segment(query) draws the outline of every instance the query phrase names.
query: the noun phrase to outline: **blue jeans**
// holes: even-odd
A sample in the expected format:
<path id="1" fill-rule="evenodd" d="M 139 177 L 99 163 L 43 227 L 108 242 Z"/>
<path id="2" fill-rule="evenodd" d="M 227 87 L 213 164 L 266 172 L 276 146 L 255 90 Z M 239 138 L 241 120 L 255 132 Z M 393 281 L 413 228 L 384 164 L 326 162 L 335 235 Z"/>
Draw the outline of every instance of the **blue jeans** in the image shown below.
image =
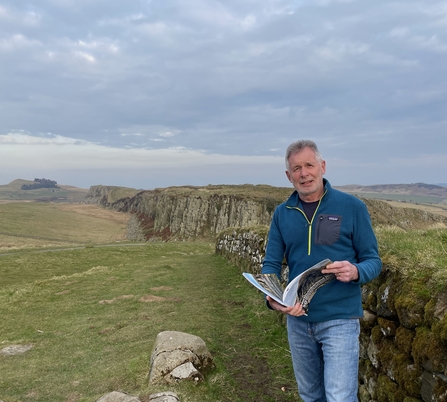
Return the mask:
<path id="1" fill-rule="evenodd" d="M 312 323 L 305 322 L 294 316 L 287 316 L 287 323 L 289 343 L 292 357 L 292 361 L 300 396 L 304 402 L 357 402 L 358 382 L 359 343 L 360 324 L 358 319 L 341 319 Z"/>

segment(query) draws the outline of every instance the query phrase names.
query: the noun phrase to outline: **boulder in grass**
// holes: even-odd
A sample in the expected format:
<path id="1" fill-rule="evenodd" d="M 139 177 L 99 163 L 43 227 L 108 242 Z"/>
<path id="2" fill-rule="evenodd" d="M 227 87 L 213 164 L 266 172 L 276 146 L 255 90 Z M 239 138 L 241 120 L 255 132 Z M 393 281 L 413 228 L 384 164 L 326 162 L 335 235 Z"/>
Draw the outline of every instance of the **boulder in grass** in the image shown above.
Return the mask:
<path id="1" fill-rule="evenodd" d="M 167 382 L 170 383 L 185 380 L 192 380 L 196 382 L 202 381 L 206 373 L 214 367 L 213 358 L 205 343 L 200 337 L 182 332 L 172 331 L 165 331 L 158 334 L 155 343 L 151 358 L 149 377 L 149 383 Z"/>
<path id="2" fill-rule="evenodd" d="M 141 402 L 141 400 L 137 397 L 121 392 L 115 391 L 114 391 L 104 395 L 99 399 L 95 402 Z"/>
<path id="3" fill-rule="evenodd" d="M 149 401 L 152 402 L 179 402 L 180 400 L 176 394 L 168 391 L 169 392 L 163 392 L 149 395 Z"/>

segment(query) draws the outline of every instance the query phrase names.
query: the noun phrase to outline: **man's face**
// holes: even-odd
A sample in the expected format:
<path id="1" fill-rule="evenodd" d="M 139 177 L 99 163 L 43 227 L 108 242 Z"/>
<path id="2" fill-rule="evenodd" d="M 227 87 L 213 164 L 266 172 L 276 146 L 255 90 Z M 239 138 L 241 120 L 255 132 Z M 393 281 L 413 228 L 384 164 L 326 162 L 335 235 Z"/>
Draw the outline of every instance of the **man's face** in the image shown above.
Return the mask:
<path id="1" fill-rule="evenodd" d="M 286 172 L 287 177 L 297 191 L 303 201 L 310 202 L 316 201 L 320 199 L 324 192 L 323 179 L 323 175 L 326 170 L 325 165 L 325 161 L 319 161 L 316 157 L 314 151 L 310 148 L 306 147 L 297 153 L 293 154 L 289 157 L 289 168 Z"/>

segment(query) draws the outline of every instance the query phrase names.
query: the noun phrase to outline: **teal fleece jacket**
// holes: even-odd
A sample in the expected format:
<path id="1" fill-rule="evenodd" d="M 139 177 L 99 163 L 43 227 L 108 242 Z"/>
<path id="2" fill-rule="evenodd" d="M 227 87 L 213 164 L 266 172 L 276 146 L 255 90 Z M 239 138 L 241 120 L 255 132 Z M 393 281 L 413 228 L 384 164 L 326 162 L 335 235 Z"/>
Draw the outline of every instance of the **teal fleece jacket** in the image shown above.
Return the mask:
<path id="1" fill-rule="evenodd" d="M 297 192 L 293 192 L 289 199 L 276 208 L 271 223 L 265 257 L 263 263 L 262 272 L 280 276 L 284 256 L 289 267 L 289 281 L 310 267 L 324 259 L 328 258 L 334 262 L 347 260 L 357 267 L 359 275 L 358 281 L 346 283 L 335 280 L 327 284 L 318 290 L 310 302 L 307 316 L 301 316 L 300 319 L 309 322 L 319 322 L 335 319 L 358 318 L 363 316 L 361 293 L 361 285 L 370 281 L 379 275 L 382 265 L 378 252 L 377 240 L 373 231 L 369 214 L 366 206 L 362 201 L 355 197 L 332 188 L 327 180 L 323 178 L 325 191 L 310 222 L 307 218 Z"/>

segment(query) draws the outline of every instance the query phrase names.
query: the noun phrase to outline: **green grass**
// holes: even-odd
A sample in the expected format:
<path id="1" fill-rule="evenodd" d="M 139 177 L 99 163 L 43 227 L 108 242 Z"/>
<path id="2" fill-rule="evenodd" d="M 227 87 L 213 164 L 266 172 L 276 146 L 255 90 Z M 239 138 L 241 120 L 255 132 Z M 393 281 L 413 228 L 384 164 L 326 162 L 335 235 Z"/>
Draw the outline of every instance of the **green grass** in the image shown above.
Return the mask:
<path id="1" fill-rule="evenodd" d="M 132 189 L 133 188 L 119 187 L 113 187 L 107 195 L 107 202 L 112 203 L 113 203 L 121 199 L 128 197 L 130 198 L 136 195 L 140 190 Z"/>
<path id="2" fill-rule="evenodd" d="M 297 401 L 297 393 L 287 348 L 285 328 L 279 324 L 278 316 L 265 308 L 262 298 L 243 278 L 239 270 L 214 254 L 214 243 L 156 243 L 132 246 L 96 247 L 59 251 L 11 253 L 0 257 L 0 348 L 15 344 L 33 344 L 33 349 L 21 355 L 0 356 L 0 398 L 6 402 L 45 401 L 92 401 L 113 390 L 121 390 L 141 397 L 167 390 L 176 391 L 183 401 Z M 206 342 L 215 359 L 216 368 L 201 385 L 149 386 L 148 377 L 150 355 L 156 335 L 163 330 L 181 331 L 199 336 Z M 163 296 L 165 301 L 148 303 L 139 300 L 146 295 Z"/>
<path id="3" fill-rule="evenodd" d="M 111 211 L 80 208 L 63 207 L 58 204 L 26 203 L 0 204 L 1 230 L 0 245 L 0 349 L 15 344 L 30 344 L 34 347 L 23 355 L 0 356 L 0 400 L 7 402 L 94 401 L 107 392 L 119 390 L 147 399 L 148 394 L 169 390 L 177 393 L 183 402 L 234 401 L 283 402 L 299 400 L 291 366 L 285 327 L 281 324 L 279 315 L 266 309 L 260 294 L 243 279 L 240 270 L 214 253 L 214 242 L 128 243 L 114 243 L 112 239 L 126 231 L 122 221 L 111 219 Z M 398 270 L 404 276 L 420 278 L 430 291 L 443 287 L 447 280 L 444 268 L 447 264 L 447 231 L 443 229 L 405 231 L 396 228 L 380 227 L 376 229 L 382 258 L 388 268 Z M 186 383 L 170 386 L 152 386 L 148 384 L 149 361 L 156 335 L 163 330 L 181 331 L 200 336 L 206 343 L 215 359 L 216 369 L 198 386 Z M 144 297 L 150 295 L 164 297 L 160 302 L 144 302 Z"/>
<path id="4" fill-rule="evenodd" d="M 392 271 L 398 272 L 404 278 L 420 279 L 424 280 L 424 285 L 428 291 L 435 291 L 444 289 L 447 282 L 447 272 L 445 268 L 447 265 L 447 230 L 444 228 L 436 228 L 424 230 L 416 230 L 406 231 L 396 227 L 388 227 L 382 226 L 375 229 L 379 245 L 379 251 L 384 265 Z"/>
<path id="5" fill-rule="evenodd" d="M 28 247 L 46 247 L 111 242 L 118 239 L 123 240 L 126 226 L 124 220 L 128 218 L 121 219 L 121 225 L 114 221 L 107 215 L 101 217 L 101 213 L 120 215 L 119 213 L 106 211 L 102 212 L 100 207 L 86 205 L 82 206 L 84 210 L 97 208 L 96 216 L 76 212 L 67 204 L 42 203 L 30 202 L 0 203 L 0 249 Z"/>

